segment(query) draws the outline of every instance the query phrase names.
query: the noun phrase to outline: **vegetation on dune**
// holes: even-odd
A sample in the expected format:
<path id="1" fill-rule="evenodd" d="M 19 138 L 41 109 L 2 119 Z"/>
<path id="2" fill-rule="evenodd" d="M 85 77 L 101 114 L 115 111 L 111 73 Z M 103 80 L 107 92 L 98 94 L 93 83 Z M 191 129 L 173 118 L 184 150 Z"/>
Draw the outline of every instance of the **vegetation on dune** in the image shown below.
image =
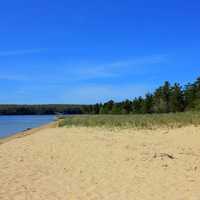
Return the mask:
<path id="1" fill-rule="evenodd" d="M 200 113 L 198 112 L 187 112 L 183 113 L 175 113 L 163 114 L 159 114 L 127 115 L 82 115 L 70 116 L 61 118 L 59 122 L 59 126 L 63 127 L 64 126 L 73 126 L 94 127 L 107 127 L 136 128 L 140 129 L 141 128 L 151 129 L 164 127 L 171 128 L 176 128 L 189 125 L 200 125 Z"/>

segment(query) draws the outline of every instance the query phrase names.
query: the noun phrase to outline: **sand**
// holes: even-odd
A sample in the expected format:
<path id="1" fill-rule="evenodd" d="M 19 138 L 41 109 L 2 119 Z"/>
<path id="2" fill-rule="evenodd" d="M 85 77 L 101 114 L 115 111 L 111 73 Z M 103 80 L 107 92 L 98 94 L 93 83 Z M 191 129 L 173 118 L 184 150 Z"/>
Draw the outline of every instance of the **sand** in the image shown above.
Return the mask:
<path id="1" fill-rule="evenodd" d="M 6 142 L 0 145 L 0 200 L 7 200 L 105 200 L 159 200 L 163 199 L 172 200 L 200 200 L 200 127 L 191 127 L 169 130 L 141 130 L 137 131 L 132 129 L 120 130 L 112 130 L 97 128 L 47 128 L 39 130 L 35 133 L 13 139 Z"/>

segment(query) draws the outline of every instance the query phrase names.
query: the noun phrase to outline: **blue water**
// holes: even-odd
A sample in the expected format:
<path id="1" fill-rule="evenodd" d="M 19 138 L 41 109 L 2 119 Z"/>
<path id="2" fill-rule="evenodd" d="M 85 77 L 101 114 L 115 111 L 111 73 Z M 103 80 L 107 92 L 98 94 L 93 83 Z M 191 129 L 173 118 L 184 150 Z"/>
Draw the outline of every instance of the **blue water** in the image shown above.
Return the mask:
<path id="1" fill-rule="evenodd" d="M 33 128 L 52 122 L 55 118 L 55 116 L 51 115 L 40 116 L 36 115 L 32 116 L 32 115 L 30 116 L 0 116 L 0 138 L 2 137 L 6 137 L 14 134 L 18 132 L 23 131 L 29 128 Z"/>

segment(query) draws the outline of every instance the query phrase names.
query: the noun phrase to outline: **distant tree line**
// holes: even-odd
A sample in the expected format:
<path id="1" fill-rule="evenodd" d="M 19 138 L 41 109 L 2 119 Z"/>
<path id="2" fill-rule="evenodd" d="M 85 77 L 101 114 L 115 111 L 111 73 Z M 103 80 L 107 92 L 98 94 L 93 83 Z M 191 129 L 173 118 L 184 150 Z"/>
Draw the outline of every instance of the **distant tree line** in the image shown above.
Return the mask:
<path id="1" fill-rule="evenodd" d="M 182 87 L 180 84 L 176 83 L 172 85 L 167 81 L 161 86 L 156 89 L 153 93 L 149 93 L 144 96 L 146 97 L 139 97 L 132 100 L 127 100 L 120 102 L 115 102 L 111 100 L 103 104 L 99 103 L 92 105 L 67 105 L 63 104 L 37 105 L 0 105 L 0 115 L 39 115 L 62 114 L 130 114 L 163 113 L 176 112 L 193 111 L 200 110 L 200 77 L 193 83 L 189 83 Z"/>
<path id="2" fill-rule="evenodd" d="M 91 113 L 92 105 L 64 105 L 60 104 L 40 105 L 7 105 L 3 104 L 5 105 L 0 105 L 0 115 L 46 115 L 65 114 L 89 114 Z"/>

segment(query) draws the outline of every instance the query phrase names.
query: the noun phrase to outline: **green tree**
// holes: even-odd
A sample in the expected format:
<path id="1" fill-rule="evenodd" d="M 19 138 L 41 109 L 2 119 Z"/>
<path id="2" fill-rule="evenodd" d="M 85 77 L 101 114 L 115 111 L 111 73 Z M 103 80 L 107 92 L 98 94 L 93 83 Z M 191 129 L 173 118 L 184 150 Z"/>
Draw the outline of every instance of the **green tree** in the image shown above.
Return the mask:
<path id="1" fill-rule="evenodd" d="M 94 105 L 93 108 L 93 114 L 99 114 L 100 110 L 100 103 L 99 105 L 98 103 Z"/>
<path id="2" fill-rule="evenodd" d="M 184 96 L 181 86 L 179 84 L 175 83 L 171 90 L 170 103 L 170 111 L 173 112 L 180 112 L 184 111 L 184 104 L 185 106 L 184 100 Z"/>
<path id="3" fill-rule="evenodd" d="M 196 90 L 197 92 L 196 86 L 197 85 L 188 83 L 185 87 L 184 93 L 185 99 L 186 109 L 189 110 L 194 109 L 195 107 L 195 101 L 197 97 L 196 96 Z"/>
<path id="4" fill-rule="evenodd" d="M 154 104 L 153 95 L 149 93 L 147 94 L 146 94 L 143 105 L 143 112 L 146 113 L 153 113 L 154 109 L 153 111 Z"/>
<path id="5" fill-rule="evenodd" d="M 113 102 L 115 101 L 111 100 L 105 103 L 104 104 L 101 108 L 100 110 L 100 114 L 111 114 L 112 112 L 113 107 L 115 103 Z"/>
<path id="6" fill-rule="evenodd" d="M 163 86 L 159 87 L 154 93 L 154 111 L 160 113 L 166 113 L 170 112 L 170 100 L 171 90 L 170 83 L 167 81 L 166 81 Z"/>
<path id="7" fill-rule="evenodd" d="M 139 98 L 135 98 L 132 103 L 132 107 L 133 113 L 138 114 L 144 113 L 143 112 L 143 107 L 144 99 L 140 96 Z"/>
<path id="8" fill-rule="evenodd" d="M 132 102 L 131 101 L 127 99 L 126 101 L 122 102 L 123 112 L 124 114 L 128 114 L 132 112 Z"/>
<path id="9" fill-rule="evenodd" d="M 115 103 L 112 108 L 112 114 L 122 114 L 122 108 L 121 103 Z"/>

